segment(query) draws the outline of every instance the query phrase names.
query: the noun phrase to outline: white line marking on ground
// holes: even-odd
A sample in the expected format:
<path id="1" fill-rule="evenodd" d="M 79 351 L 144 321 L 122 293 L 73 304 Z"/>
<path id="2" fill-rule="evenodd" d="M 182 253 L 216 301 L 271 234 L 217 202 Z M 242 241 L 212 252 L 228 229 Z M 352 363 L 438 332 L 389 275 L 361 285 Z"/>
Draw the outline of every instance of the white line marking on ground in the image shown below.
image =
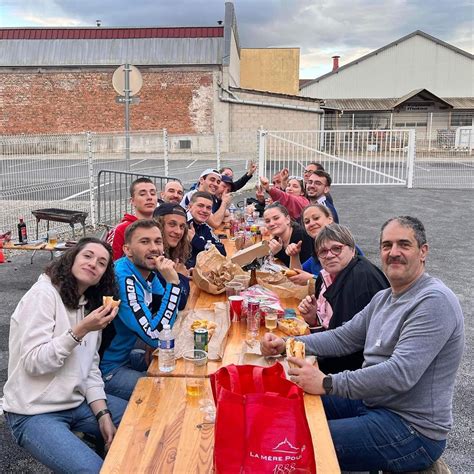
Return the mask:
<path id="1" fill-rule="evenodd" d="M 132 168 L 137 165 L 141 163 L 146 161 L 148 159 L 145 159 L 138 161 L 134 163 L 129 167 Z"/>
<path id="2" fill-rule="evenodd" d="M 431 170 L 427 168 L 423 168 L 422 166 L 416 164 L 414 165 L 416 169 L 417 168 L 418 168 L 428 172 L 431 172 Z"/>
<path id="3" fill-rule="evenodd" d="M 186 165 L 186 169 L 191 167 L 192 165 L 198 161 L 196 158 L 195 160 L 191 162 L 187 167 Z"/>

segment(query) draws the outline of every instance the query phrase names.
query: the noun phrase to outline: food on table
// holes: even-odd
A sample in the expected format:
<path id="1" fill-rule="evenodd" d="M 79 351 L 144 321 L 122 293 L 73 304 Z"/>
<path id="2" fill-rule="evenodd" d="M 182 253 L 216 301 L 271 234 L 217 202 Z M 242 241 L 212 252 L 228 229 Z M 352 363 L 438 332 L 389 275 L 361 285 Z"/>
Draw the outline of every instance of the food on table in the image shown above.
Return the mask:
<path id="1" fill-rule="evenodd" d="M 204 319 L 199 319 L 201 320 L 196 320 L 192 322 L 190 329 L 194 332 L 195 329 L 202 328 L 207 329 L 209 334 L 209 339 L 213 335 L 217 327 L 217 324 L 213 321 L 206 320 Z"/>
<path id="2" fill-rule="evenodd" d="M 211 283 L 216 286 L 218 290 L 224 289 L 225 283 L 230 282 L 234 277 L 233 266 L 235 265 L 231 262 L 226 262 L 217 269 L 213 269 L 206 272 L 203 272 L 203 276 Z"/>
<path id="3" fill-rule="evenodd" d="M 303 335 L 306 333 L 308 326 L 305 322 L 300 320 L 296 318 L 287 319 L 283 318 L 283 319 L 278 320 L 278 326 L 281 331 L 288 335 L 292 336 L 296 336 Z"/>
<path id="4" fill-rule="evenodd" d="M 297 340 L 293 338 L 288 338 L 286 342 L 286 353 L 287 357 L 293 357 L 301 359 L 305 359 L 305 343 L 301 341 Z M 294 363 L 288 362 L 288 363 L 291 368 L 298 367 Z"/>
<path id="5" fill-rule="evenodd" d="M 111 305 L 113 309 L 114 308 L 119 306 L 121 302 L 121 300 L 114 300 L 113 296 L 103 296 L 103 304 L 104 306 Z"/>
<path id="6" fill-rule="evenodd" d="M 298 272 L 296 270 L 290 269 L 285 269 L 281 272 L 287 277 L 292 277 L 298 275 Z"/>

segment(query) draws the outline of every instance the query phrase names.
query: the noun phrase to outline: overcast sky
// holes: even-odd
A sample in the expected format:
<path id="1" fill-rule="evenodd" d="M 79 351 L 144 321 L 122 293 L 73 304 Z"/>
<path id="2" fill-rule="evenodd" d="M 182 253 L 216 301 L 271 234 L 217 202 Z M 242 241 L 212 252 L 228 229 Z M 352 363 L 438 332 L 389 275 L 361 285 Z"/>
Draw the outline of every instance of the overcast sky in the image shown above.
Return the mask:
<path id="1" fill-rule="evenodd" d="M 342 65 L 418 29 L 469 52 L 473 53 L 474 3 L 470 0 L 234 0 L 241 47 L 301 47 L 300 78 L 314 78 L 331 70 L 331 56 L 338 54 Z M 94 26 L 97 19 L 101 19 L 103 27 L 120 26 L 211 26 L 224 19 L 224 0 L 0 0 L 0 27 L 31 26 Z"/>

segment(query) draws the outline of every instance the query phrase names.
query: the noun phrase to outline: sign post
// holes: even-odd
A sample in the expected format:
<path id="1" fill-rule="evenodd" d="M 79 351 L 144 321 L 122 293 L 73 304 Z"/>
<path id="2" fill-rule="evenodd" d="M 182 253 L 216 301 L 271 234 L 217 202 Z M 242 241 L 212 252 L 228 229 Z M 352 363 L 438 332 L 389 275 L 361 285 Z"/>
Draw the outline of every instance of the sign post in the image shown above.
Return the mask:
<path id="1" fill-rule="evenodd" d="M 137 68 L 127 63 L 127 64 L 118 67 L 113 75 L 112 82 L 114 89 L 120 96 L 116 98 L 116 102 L 125 104 L 125 145 L 126 165 L 127 171 L 130 170 L 130 105 L 139 102 L 139 97 L 132 97 L 137 94 L 141 89 L 143 82 L 141 74 Z"/>

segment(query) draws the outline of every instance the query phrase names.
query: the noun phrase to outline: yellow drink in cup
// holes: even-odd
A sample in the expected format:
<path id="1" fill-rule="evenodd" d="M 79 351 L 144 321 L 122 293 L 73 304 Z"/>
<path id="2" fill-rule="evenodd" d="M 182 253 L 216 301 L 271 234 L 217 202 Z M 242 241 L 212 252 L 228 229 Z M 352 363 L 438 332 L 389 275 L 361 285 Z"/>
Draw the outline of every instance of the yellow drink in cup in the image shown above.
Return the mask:
<path id="1" fill-rule="evenodd" d="M 194 349 L 183 352 L 183 357 L 185 365 L 186 395 L 193 397 L 199 397 L 204 394 L 207 371 L 207 352 L 200 350 Z"/>

